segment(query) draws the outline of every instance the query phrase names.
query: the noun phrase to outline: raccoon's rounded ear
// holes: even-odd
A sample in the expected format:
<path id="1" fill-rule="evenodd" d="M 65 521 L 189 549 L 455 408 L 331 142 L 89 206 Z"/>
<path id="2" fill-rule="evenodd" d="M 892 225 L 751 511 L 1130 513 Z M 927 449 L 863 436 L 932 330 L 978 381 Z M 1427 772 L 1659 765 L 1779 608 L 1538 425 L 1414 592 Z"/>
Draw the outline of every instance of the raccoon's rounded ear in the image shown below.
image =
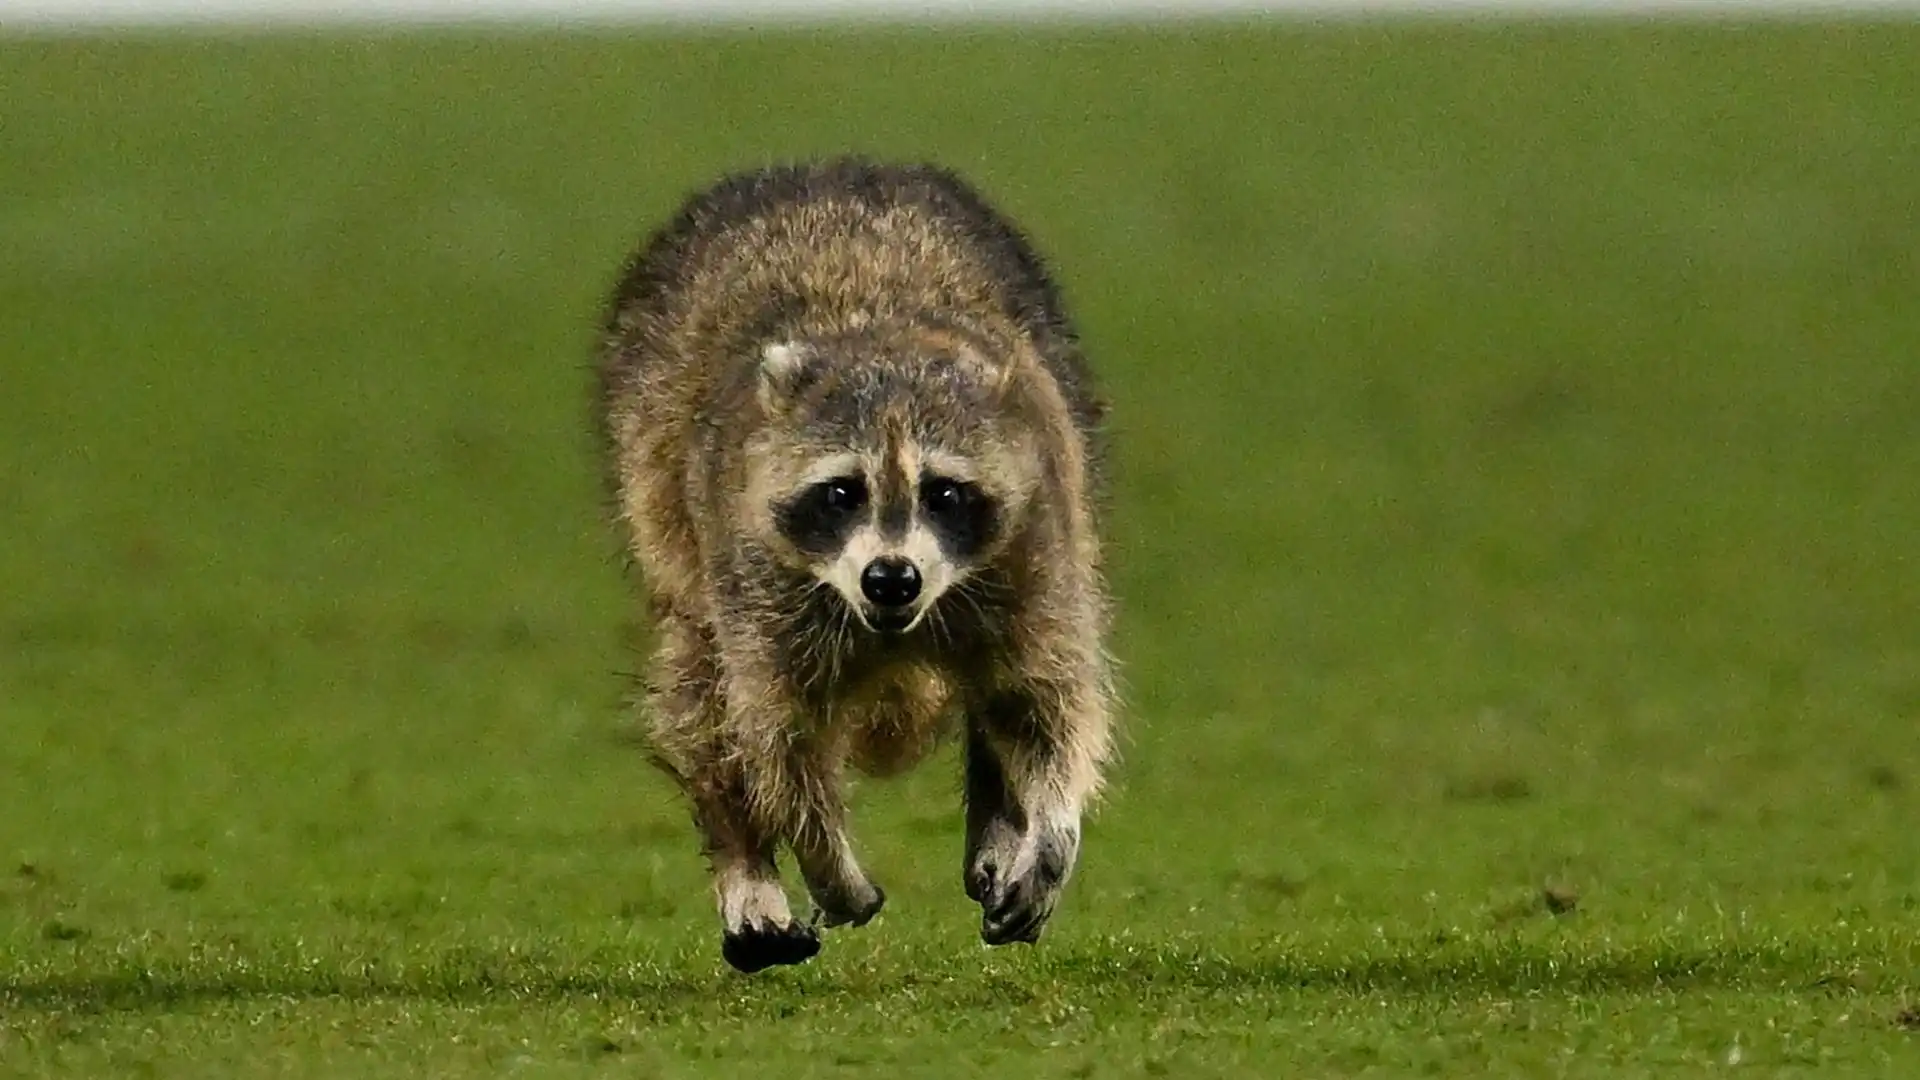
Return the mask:
<path id="1" fill-rule="evenodd" d="M 777 412 L 812 379 L 813 352 L 804 345 L 791 342 L 778 342 L 766 344 L 762 350 L 757 380 L 759 400 L 766 409 Z"/>
<path id="2" fill-rule="evenodd" d="M 1012 358 L 986 355 L 970 347 L 963 346 L 957 352 L 958 365 L 969 377 L 996 394 L 1004 390 L 1012 380 L 1014 362 Z"/>

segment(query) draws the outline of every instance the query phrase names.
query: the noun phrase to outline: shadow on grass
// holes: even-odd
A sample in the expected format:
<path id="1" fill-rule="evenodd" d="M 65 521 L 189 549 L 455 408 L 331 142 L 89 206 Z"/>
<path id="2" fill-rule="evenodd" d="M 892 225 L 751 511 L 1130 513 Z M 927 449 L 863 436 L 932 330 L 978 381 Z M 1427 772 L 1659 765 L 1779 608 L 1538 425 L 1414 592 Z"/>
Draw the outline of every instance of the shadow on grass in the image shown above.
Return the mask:
<path id="1" fill-rule="evenodd" d="M 1887 967 L 1903 949 L 1842 952 L 1785 943 L 1762 946 L 1655 943 L 1588 946 L 1505 941 L 1473 945 L 1384 942 L 1349 956 L 1324 948 L 1308 954 L 1269 944 L 1241 954 L 1111 941 L 1066 951 L 1002 953 L 991 962 L 956 964 L 950 955 L 914 957 L 884 968 L 817 964 L 742 978 L 697 958 L 647 964 L 600 953 L 575 958 L 531 957 L 513 951 L 461 950 L 388 964 L 265 961 L 234 957 L 142 961 L 121 952 L 94 970 L 0 974 L 0 1008 L 88 1012 L 169 1008 L 259 999 L 409 1000 L 464 1004 L 600 999 L 665 1010 L 698 1004 L 740 1014 L 768 1012 L 779 1016 L 897 998 L 903 994 L 948 1008 L 996 1011 L 1059 996 L 1124 998 L 1133 1001 L 1240 993 L 1490 997 L 1651 993 L 1696 988 L 1763 991 L 1861 988 L 1861 976 Z"/>

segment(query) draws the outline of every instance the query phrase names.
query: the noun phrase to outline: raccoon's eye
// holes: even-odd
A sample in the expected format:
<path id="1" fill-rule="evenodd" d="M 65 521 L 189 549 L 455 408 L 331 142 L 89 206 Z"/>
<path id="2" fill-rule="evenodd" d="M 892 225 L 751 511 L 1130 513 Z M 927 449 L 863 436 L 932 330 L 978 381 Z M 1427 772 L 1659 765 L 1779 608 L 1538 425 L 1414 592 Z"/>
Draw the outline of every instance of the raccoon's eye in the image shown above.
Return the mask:
<path id="1" fill-rule="evenodd" d="M 857 524 L 859 511 L 869 502 L 869 491 L 861 477 L 835 477 L 811 485 L 774 507 L 779 530 L 797 549 L 809 555 L 824 557 L 837 551 Z"/>
<path id="2" fill-rule="evenodd" d="M 867 501 L 867 491 L 864 482 L 857 478 L 838 478 L 827 482 L 822 486 L 821 497 L 827 509 L 836 513 L 850 513 L 860 508 Z"/>
<path id="3" fill-rule="evenodd" d="M 961 511 L 969 504 L 971 493 L 966 485 L 950 479 L 938 478 L 923 482 L 921 489 L 921 503 L 928 513 L 937 516 L 949 516 Z"/>
<path id="4" fill-rule="evenodd" d="M 991 494 L 970 483 L 937 476 L 925 476 L 920 485 L 918 498 L 928 524 L 939 538 L 942 549 L 953 559 L 973 560 L 989 547 L 999 530 L 999 506 Z"/>

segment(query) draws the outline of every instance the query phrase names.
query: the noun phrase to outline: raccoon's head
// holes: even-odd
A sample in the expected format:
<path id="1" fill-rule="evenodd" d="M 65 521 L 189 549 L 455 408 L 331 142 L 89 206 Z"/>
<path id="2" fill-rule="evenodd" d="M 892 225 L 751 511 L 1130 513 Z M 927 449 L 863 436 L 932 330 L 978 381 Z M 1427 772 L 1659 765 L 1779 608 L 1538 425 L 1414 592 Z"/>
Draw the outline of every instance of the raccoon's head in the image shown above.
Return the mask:
<path id="1" fill-rule="evenodd" d="M 1007 403 L 1007 366 L 952 335 L 923 335 L 905 342 L 872 336 L 768 345 L 760 358 L 757 390 L 767 423 L 748 453 L 749 498 L 757 503 L 767 544 L 790 566 L 839 594 L 864 628 L 881 633 L 908 633 L 926 621 L 942 599 L 992 563 L 1026 513 L 1041 473 L 1032 430 Z"/>

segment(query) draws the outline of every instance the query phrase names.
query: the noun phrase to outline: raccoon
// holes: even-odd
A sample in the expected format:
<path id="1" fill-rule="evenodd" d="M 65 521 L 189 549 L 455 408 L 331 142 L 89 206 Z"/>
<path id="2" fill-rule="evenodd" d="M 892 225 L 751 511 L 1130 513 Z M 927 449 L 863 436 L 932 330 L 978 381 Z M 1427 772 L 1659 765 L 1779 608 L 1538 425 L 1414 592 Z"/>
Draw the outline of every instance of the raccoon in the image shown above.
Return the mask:
<path id="1" fill-rule="evenodd" d="M 1082 817 L 1112 756 L 1114 692 L 1100 532 L 1106 408 L 1053 282 L 1026 238 L 956 174 L 939 166 L 844 158 L 733 174 L 693 197 L 630 258 L 613 293 L 597 361 L 611 503 L 644 586 L 655 643 L 643 684 L 651 757 L 685 793 L 710 866 L 728 964 L 746 973 L 815 956 L 821 928 L 867 924 L 886 897 L 855 856 L 842 790 L 848 769 L 882 777 L 911 767 L 949 736 L 964 743 L 964 891 L 982 909 L 981 936 L 989 945 L 1037 941 L 1079 856 Z M 775 868 L 780 848 L 790 851 L 814 909 L 798 918 Z"/>

